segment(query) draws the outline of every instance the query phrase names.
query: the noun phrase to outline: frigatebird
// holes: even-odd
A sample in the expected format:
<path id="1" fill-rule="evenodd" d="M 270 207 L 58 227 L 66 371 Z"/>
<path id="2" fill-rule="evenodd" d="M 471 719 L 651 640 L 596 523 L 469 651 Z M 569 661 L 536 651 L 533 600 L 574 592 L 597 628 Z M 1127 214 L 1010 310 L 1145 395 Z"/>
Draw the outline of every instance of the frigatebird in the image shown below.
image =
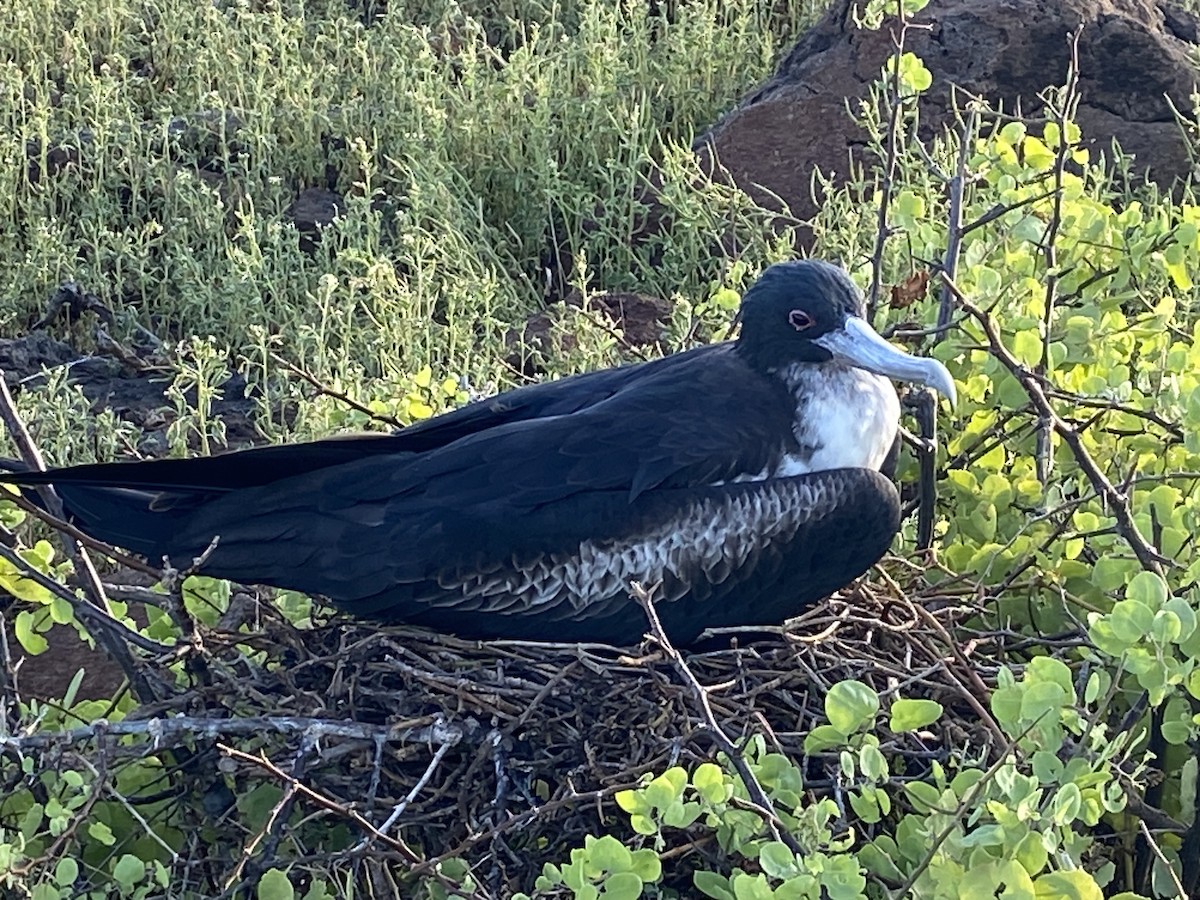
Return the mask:
<path id="1" fill-rule="evenodd" d="M 630 593 L 631 581 L 657 587 L 657 610 L 667 634 L 680 645 L 692 642 L 708 627 L 777 625 L 860 576 L 886 552 L 899 528 L 899 494 L 888 476 L 898 448 L 899 401 L 890 378 L 931 386 L 954 402 L 954 381 L 943 365 L 895 349 L 866 323 L 862 295 L 844 270 L 811 259 L 774 264 L 743 294 L 738 338 L 649 361 L 522 387 L 387 434 L 243 450 L 202 458 L 95 464 L 0 476 L 0 482 L 55 486 L 71 521 L 96 538 L 182 569 L 217 541 L 200 569 L 212 576 L 303 591 L 361 618 L 421 625 L 469 637 L 630 644 L 645 634 L 646 618 Z"/>

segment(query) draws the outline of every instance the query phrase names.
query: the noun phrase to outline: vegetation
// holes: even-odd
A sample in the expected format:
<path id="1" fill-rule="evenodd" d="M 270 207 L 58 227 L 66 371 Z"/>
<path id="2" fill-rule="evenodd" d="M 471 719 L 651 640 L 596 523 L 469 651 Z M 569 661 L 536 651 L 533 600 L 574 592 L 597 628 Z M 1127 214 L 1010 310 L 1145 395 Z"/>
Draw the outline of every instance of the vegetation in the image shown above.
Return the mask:
<path id="1" fill-rule="evenodd" d="M 356 805 L 330 805 L 300 790 L 314 746 L 257 734 L 248 751 L 226 737 L 215 805 L 197 836 L 161 784 L 194 776 L 202 735 L 175 740 L 183 724 L 146 726 L 131 692 L 105 701 L 0 703 L 8 737 L 0 737 L 0 883 L 16 896 L 168 896 L 240 891 L 266 898 L 348 896 L 386 890 L 355 866 L 370 835 L 389 878 L 424 897 L 488 896 L 500 889 L 561 897 L 845 898 L 999 896 L 1014 898 L 1183 897 L 1197 890 L 1197 741 L 1200 737 L 1200 309 L 1200 207 L 1186 186 L 1171 196 L 1131 176 L 1128 160 L 1093 158 L 1073 121 L 1075 80 L 1048 89 L 1046 118 L 1018 120 L 965 100 L 959 122 L 928 144 L 918 142 L 915 97 L 930 87 L 929 71 L 901 47 L 858 116 L 878 164 L 827 192 L 814 228 L 817 255 L 844 260 L 872 299 L 876 326 L 947 363 L 959 384 L 960 406 L 942 420 L 934 553 L 889 559 L 872 577 L 857 620 L 860 675 L 811 672 L 820 720 L 790 753 L 767 722 L 718 716 L 687 658 L 669 656 L 661 678 L 695 686 L 691 716 L 723 749 L 638 771 L 634 782 L 575 794 L 532 783 L 544 811 L 566 797 L 604 810 L 592 833 L 520 884 L 490 885 L 474 852 L 416 842 L 403 817 L 372 834 Z M 0 36 L 9 127 L 0 130 L 6 185 L 0 313 L 10 334 L 29 322 L 61 279 L 74 278 L 115 314 L 52 325 L 81 347 L 128 347 L 172 378 L 170 452 L 219 450 L 225 439 L 213 406 L 233 370 L 251 384 L 263 437 L 275 440 L 420 418 L 522 377 L 506 362 L 505 331 L 564 290 L 635 289 L 674 300 L 667 350 L 722 334 L 738 289 L 767 263 L 791 254 L 793 225 L 698 171 L 689 139 L 762 76 L 812 9 L 768 3 L 565 4 L 395 4 L 354 14 L 339 3 L 13 3 Z M 108 606 L 129 635 L 169 653 L 161 670 L 198 696 L 222 639 L 242 672 L 288 668 L 258 619 L 228 624 L 235 602 L 230 585 L 169 577 L 159 604 Z M 68 578 L 79 566 L 32 530 L 16 552 L 0 546 L 0 584 L 17 599 L 9 635 L 36 654 L 52 621 L 102 636 Z M 18 398 L 40 444 L 53 460 L 114 456 L 140 436 L 109 414 L 80 423 L 85 403 L 62 376 Z M 630 351 L 602 319 L 571 316 L 575 344 L 551 349 L 542 362 L 552 374 L 617 362 Z M 316 185 L 342 193 L 345 212 L 306 250 L 286 211 L 299 190 Z M 215 884 L 176 852 L 197 842 L 235 852 Z M 326 621 L 306 598 L 283 596 L 283 617 L 303 634 Z M 446 757 L 429 724 L 430 774 Z M 663 230 L 643 228 L 655 202 L 666 212 Z M 846 647 L 835 628 L 805 636 Z M 25 530 L 24 514 L 9 508 L 4 525 Z M 912 621 L 902 628 L 886 616 L 890 603 Z M 915 482 L 919 454 L 900 473 Z M 212 823 L 237 821 L 232 839 Z M 915 545 L 912 522 L 897 550 Z"/>

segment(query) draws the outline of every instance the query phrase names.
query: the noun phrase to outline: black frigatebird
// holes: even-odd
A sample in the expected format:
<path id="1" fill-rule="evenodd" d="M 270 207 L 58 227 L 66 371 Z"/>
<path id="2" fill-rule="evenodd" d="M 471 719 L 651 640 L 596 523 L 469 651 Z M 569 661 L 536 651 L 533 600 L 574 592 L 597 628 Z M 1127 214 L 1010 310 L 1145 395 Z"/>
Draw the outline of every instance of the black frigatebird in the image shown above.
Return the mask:
<path id="1" fill-rule="evenodd" d="M 812 260 L 773 264 L 742 297 L 739 338 L 654 360 L 516 389 L 392 433 L 245 450 L 210 457 L 88 465 L 0 476 L 0 481 L 23 485 L 53 484 L 72 522 L 88 534 L 146 556 L 185 568 L 219 537 L 201 570 L 212 576 L 297 590 L 325 598 L 356 617 L 417 624 L 470 637 L 635 643 L 647 628 L 642 611 L 630 595 L 630 582 L 659 585 L 657 609 L 670 638 L 688 644 L 709 627 L 779 624 L 863 574 L 889 547 L 899 527 L 899 495 L 883 469 L 897 446 L 899 402 L 890 378 L 929 385 L 954 402 L 954 382 L 941 363 L 908 355 L 882 339 L 863 318 L 863 297 L 843 269 Z"/>

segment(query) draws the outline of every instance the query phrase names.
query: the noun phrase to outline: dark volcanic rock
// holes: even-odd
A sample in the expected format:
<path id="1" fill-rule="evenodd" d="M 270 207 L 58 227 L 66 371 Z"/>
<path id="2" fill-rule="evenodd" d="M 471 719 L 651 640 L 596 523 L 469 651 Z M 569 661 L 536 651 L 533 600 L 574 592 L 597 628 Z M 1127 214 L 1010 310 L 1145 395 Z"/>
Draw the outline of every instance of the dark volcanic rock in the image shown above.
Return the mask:
<path id="1" fill-rule="evenodd" d="M 321 188 L 309 188 L 300 193 L 289 208 L 288 214 L 301 234 L 300 240 L 302 249 L 309 253 L 313 252 L 323 229 L 331 224 L 346 208 L 345 198 L 333 191 Z"/>
<path id="2" fill-rule="evenodd" d="M 1169 103 L 1186 112 L 1191 110 L 1190 94 L 1197 73 L 1188 55 L 1199 31 L 1195 16 L 1155 0 L 935 0 L 914 20 L 931 27 L 909 31 L 905 48 L 919 55 L 934 75 L 934 85 L 922 100 L 921 121 L 929 132 L 953 121 L 950 90 L 952 84 L 1013 110 L 1019 102 L 1024 114 L 1035 115 L 1043 108 L 1037 92 L 1065 81 L 1069 57 L 1069 35 L 1079 28 L 1080 102 L 1077 119 L 1088 144 L 1106 150 L 1114 138 L 1157 183 L 1166 186 L 1191 172 L 1190 160 Z M 894 48 L 891 22 L 874 32 L 857 29 L 850 17 L 851 0 L 839 0 L 822 21 L 808 32 L 781 64 L 775 76 L 696 142 L 697 153 L 711 161 L 713 152 L 735 181 L 767 207 L 777 206 L 770 193 L 781 197 L 797 217 L 808 218 L 816 211 L 810 188 L 813 168 L 845 178 L 849 155 L 861 156 L 866 137 L 847 116 L 846 101 L 864 97 Z"/>
<path id="3" fill-rule="evenodd" d="M 608 324 L 620 332 L 625 344 L 631 347 L 646 347 L 656 344 L 665 336 L 673 305 L 668 300 L 631 292 L 616 292 L 594 295 L 589 298 L 588 307 L 601 325 Z M 505 338 L 509 364 L 526 375 L 531 376 L 541 371 L 543 362 L 557 347 L 566 352 L 573 350 L 578 342 L 570 327 L 564 325 L 561 314 L 565 306 L 583 307 L 583 299 L 578 291 L 572 291 L 563 302 L 528 317 L 522 328 L 509 330 Z"/>

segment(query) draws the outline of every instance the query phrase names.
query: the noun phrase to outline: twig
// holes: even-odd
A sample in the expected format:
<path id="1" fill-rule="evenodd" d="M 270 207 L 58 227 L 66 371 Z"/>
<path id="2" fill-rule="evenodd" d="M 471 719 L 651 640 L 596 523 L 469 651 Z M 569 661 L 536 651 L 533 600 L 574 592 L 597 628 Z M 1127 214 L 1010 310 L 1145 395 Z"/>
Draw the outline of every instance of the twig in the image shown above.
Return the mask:
<path id="1" fill-rule="evenodd" d="M 876 215 L 875 241 L 871 256 L 872 275 L 867 297 L 867 321 L 873 323 L 878 304 L 882 281 L 883 258 L 886 242 L 891 233 L 888 217 L 895 178 L 899 163 L 901 117 L 905 99 L 902 93 L 902 70 L 900 64 L 908 31 L 911 26 L 902 0 L 896 0 L 896 13 L 899 26 L 898 35 L 893 31 L 894 52 L 892 57 L 893 71 L 888 87 L 888 117 L 885 144 L 885 155 L 879 202 Z"/>
<path id="2" fill-rule="evenodd" d="M 428 783 L 444 757 L 458 741 L 442 743 L 435 752 L 428 766 L 409 792 L 393 809 L 389 816 L 378 828 L 379 834 L 386 834 L 399 818 L 407 807 L 415 799 Z M 355 850 L 366 849 L 370 842 L 369 836 L 362 838 Z"/>
<path id="3" fill-rule="evenodd" d="M 74 612 L 85 624 L 94 629 L 98 640 L 103 644 L 116 644 L 120 641 L 135 645 L 157 655 L 163 655 L 175 652 L 173 647 L 155 642 L 130 629 L 102 608 L 83 602 L 68 587 L 41 573 L 17 552 L 0 543 L 0 556 L 19 569 L 26 578 L 70 604 Z M 137 680 L 144 682 L 148 685 L 138 666 L 133 664 Z M 119 643 L 132 664 L 133 657 L 126 643 Z M 152 691 L 146 699 L 152 699 L 156 696 Z"/>
<path id="4" fill-rule="evenodd" d="M 264 867 L 270 865 L 282 833 L 282 827 L 290 815 L 298 792 L 297 786 L 306 773 L 307 761 L 317 742 L 306 733 L 302 739 L 294 757 L 288 784 L 279 800 L 272 809 L 261 829 L 243 847 L 240 857 L 231 874 L 227 877 L 224 887 L 227 893 L 236 887 L 249 889 L 256 886 Z M 255 850 L 265 837 L 267 842 L 263 849 L 262 859 L 259 865 L 252 867 L 251 873 L 243 879 L 242 875 L 252 860 Z"/>
<path id="5" fill-rule="evenodd" d="M 153 750 L 173 746 L 184 738 L 199 737 L 213 739 L 220 736 L 259 734 L 266 732 L 285 734 L 307 734 L 316 739 L 331 737 L 369 742 L 378 740 L 417 743 L 454 743 L 468 736 L 461 727 L 445 723 L 440 717 L 404 721 L 385 726 L 349 721 L 341 721 L 304 717 L 267 716 L 230 719 L 188 716 L 175 716 L 170 718 L 130 719 L 114 722 L 100 720 L 76 729 L 21 735 L 0 735 L 0 747 L 22 752 L 90 740 L 106 734 L 147 736 L 153 740 Z"/>
<path id="6" fill-rule="evenodd" d="M 378 831 L 371 822 L 356 811 L 316 791 L 289 775 L 263 755 L 255 756 L 219 742 L 217 746 L 220 751 L 230 757 L 256 766 L 263 769 L 322 807 L 353 822 L 390 848 L 402 854 L 409 863 L 414 864 L 422 862 L 422 858 L 401 839 L 393 838 Z"/>
<path id="7" fill-rule="evenodd" d="M 741 778 L 756 812 L 768 826 L 776 840 L 780 840 L 796 854 L 804 853 L 803 849 L 790 832 L 784 828 L 771 800 L 746 761 L 741 751 L 716 720 L 709 698 L 709 690 L 702 685 L 666 634 L 656 610 L 652 595 L 655 587 L 648 589 L 635 582 L 631 584 L 631 594 L 644 609 L 648 618 L 653 639 L 658 643 L 689 689 L 703 716 L 703 724 L 712 735 L 719 748 L 724 752 Z"/>
<path id="8" fill-rule="evenodd" d="M 99 781 L 104 781 L 104 789 L 107 794 L 122 805 L 135 821 L 139 823 L 147 836 L 165 850 L 172 861 L 177 862 L 180 856 L 151 826 L 131 802 L 107 781 L 106 772 L 96 767 L 90 760 L 83 756 L 78 756 L 79 761 L 92 772 L 93 776 Z"/>
<path id="9" fill-rule="evenodd" d="M 1139 828 L 1143 837 L 1155 855 L 1169 874 L 1176 890 L 1178 900 L 1187 900 L 1188 895 L 1176 871 L 1155 840 L 1152 833 L 1144 820 L 1139 819 Z"/>
<path id="10" fill-rule="evenodd" d="M 1046 379 L 1050 366 L 1051 327 L 1057 302 L 1057 288 L 1059 279 L 1057 249 L 1056 243 L 1062 220 L 1063 189 L 1066 163 L 1069 151 L 1067 125 L 1078 104 L 1078 44 L 1081 30 L 1077 29 L 1070 38 L 1070 58 L 1066 82 L 1061 99 L 1052 109 L 1059 132 L 1053 171 L 1052 210 L 1041 241 L 1046 277 L 1042 327 L 1042 352 L 1034 373 L 1041 379 Z M 1035 460 L 1038 477 L 1044 488 L 1049 483 L 1051 459 L 1051 422 L 1044 415 L 1038 424 Z"/>
<path id="11" fill-rule="evenodd" d="M 345 404 L 355 410 L 364 414 L 372 420 L 387 424 L 396 429 L 403 429 L 406 425 L 394 417 L 378 413 L 345 393 L 329 387 L 319 380 L 316 376 L 304 369 L 292 363 L 272 351 L 270 355 L 271 360 L 308 383 L 320 393 Z"/>
<path id="12" fill-rule="evenodd" d="M 967 179 L 967 165 L 969 154 L 973 149 L 979 114 L 975 104 L 970 104 L 960 141 L 954 174 L 948 182 L 949 204 L 949 220 L 946 250 L 940 267 L 953 279 L 956 275 L 962 240 L 965 233 L 963 226 L 963 198 Z M 940 342 L 947 334 L 951 321 L 953 308 L 951 295 L 943 283 L 938 311 L 935 343 Z"/>

